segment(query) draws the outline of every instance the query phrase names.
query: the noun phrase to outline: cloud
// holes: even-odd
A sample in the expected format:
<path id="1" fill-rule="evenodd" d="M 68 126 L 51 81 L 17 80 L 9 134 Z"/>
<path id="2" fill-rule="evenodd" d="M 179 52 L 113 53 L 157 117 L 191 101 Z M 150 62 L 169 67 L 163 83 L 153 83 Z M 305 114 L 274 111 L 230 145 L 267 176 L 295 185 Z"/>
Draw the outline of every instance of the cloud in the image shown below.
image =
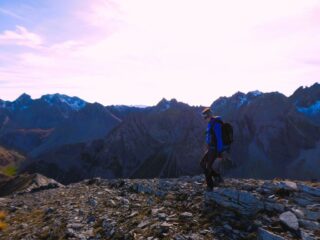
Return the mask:
<path id="1" fill-rule="evenodd" d="M 1 8 L 0 9 L 0 13 L 4 14 L 11 17 L 21 20 L 25 20 L 26 19 L 21 16 L 7 9 Z"/>
<path id="2" fill-rule="evenodd" d="M 40 47 L 43 43 L 43 39 L 37 34 L 31 32 L 26 29 L 25 27 L 21 26 L 16 26 L 16 29 L 13 31 L 9 30 L 5 30 L 1 35 L 0 33 L 0 44 L 3 45 L 17 45 L 24 46 L 32 48 L 36 48 Z"/>
<path id="3" fill-rule="evenodd" d="M 25 27 L 18 26 L 15 31 L 6 31 L 0 35 L 0 44 L 16 44 L 30 47 L 0 55 L 1 61 L 8 59 L 6 66 L 0 65 L 0 79 L 11 81 L 11 86 L 21 86 L 23 92 L 38 94 L 50 91 L 66 93 L 72 95 L 78 95 L 92 101 L 97 101 L 107 104 L 153 104 L 163 97 L 169 98 L 174 97 L 193 104 L 209 104 L 216 98 L 222 95 L 230 95 L 237 91 L 248 91 L 258 89 L 264 91 L 279 91 L 289 94 L 300 85 L 316 80 L 320 76 L 316 60 L 315 50 L 319 49 L 320 35 L 315 21 L 320 21 L 315 16 L 316 2 L 312 0 L 307 2 L 298 0 L 282 1 L 271 0 L 265 1 L 246 0 L 242 1 L 186 0 L 120 0 L 114 1 L 104 0 L 82 1 L 70 8 L 63 7 L 58 21 L 48 13 L 44 21 L 34 23 L 36 32 L 31 32 Z M 60 36 L 54 40 L 48 36 Z M 312 64 L 308 64 L 308 59 L 313 59 Z M 45 43 L 41 35 L 46 37 Z M 7 94 L 4 89 L 2 95 Z"/>

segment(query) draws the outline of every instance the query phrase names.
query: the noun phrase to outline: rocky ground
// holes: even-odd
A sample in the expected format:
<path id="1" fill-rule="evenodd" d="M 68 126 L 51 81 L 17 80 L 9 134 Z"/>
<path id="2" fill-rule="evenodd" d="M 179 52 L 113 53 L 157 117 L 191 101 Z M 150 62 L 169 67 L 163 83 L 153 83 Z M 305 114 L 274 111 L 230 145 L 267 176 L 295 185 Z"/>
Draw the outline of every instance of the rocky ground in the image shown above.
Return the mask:
<path id="1" fill-rule="evenodd" d="M 0 209 L 7 214 L 3 221 L 8 225 L 0 233 L 0 239 L 131 239 L 174 239 L 178 240 L 191 239 L 260 239 L 264 240 L 275 239 L 320 239 L 320 183 L 295 182 L 278 180 L 268 181 L 248 179 L 226 179 L 224 183 L 210 192 L 205 191 L 204 177 L 200 176 L 194 177 L 183 177 L 176 179 L 110 180 L 92 179 L 65 186 L 56 185 L 49 181 L 53 188 L 41 186 L 34 190 L 20 191 L 0 199 Z"/>

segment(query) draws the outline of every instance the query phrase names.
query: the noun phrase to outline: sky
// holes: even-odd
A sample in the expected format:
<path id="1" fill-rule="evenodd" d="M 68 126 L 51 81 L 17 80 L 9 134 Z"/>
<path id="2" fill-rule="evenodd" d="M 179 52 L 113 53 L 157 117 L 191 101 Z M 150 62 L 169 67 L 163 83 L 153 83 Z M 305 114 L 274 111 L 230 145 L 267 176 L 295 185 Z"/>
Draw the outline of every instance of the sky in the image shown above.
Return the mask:
<path id="1" fill-rule="evenodd" d="M 90 102 L 99 102 L 105 105 L 115 104 L 138 105 L 154 105 L 163 98 L 174 99 L 191 104 L 207 106 L 220 96 L 230 96 L 238 91 L 247 92 L 257 90 L 264 92 L 278 91 L 288 96 L 301 86 L 309 86 L 320 80 L 320 1 L 308 0 L 232 0 L 58 0 L 0 0 L 0 100 L 14 100 L 24 92 L 36 99 L 45 94 L 60 93 L 79 97 Z"/>

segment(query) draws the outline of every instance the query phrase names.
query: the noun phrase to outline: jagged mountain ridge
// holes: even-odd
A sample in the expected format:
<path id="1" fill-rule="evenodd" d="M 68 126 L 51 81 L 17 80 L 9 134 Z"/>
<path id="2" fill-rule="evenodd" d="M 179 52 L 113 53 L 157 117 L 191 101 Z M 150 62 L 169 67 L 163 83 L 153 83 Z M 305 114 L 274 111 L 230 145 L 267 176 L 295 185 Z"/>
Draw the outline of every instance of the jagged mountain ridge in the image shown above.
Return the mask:
<path id="1" fill-rule="evenodd" d="M 143 112 L 137 112 L 132 114 L 123 120 L 120 125 L 113 129 L 104 140 L 91 142 L 82 148 L 79 144 L 67 147 L 67 154 L 62 148 L 54 150 L 39 156 L 31 160 L 28 166 L 27 165 L 25 171 L 37 171 L 63 182 L 76 181 L 88 177 L 102 176 L 106 178 L 123 177 L 152 177 L 156 175 L 162 177 L 171 177 L 186 174 L 195 174 L 200 172 L 199 163 L 192 160 L 202 153 L 202 139 L 201 137 L 205 124 L 201 118 L 201 108 L 193 108 L 185 104 L 173 100 L 167 102 L 171 107 L 164 110 L 162 102 L 154 107 L 147 109 Z M 70 160 L 69 170 L 65 168 L 65 165 L 57 164 L 58 160 L 63 157 Z M 69 174 L 57 174 L 51 171 L 53 164 L 57 171 L 71 172 L 79 178 L 70 177 Z M 68 151 L 74 147 L 75 151 Z M 182 125 L 185 129 L 180 129 Z"/>
<path id="2" fill-rule="evenodd" d="M 316 124 L 320 126 L 320 102 L 319 98 L 320 94 L 320 83 L 316 83 L 310 87 L 301 87 L 296 90 L 292 96 L 290 96 L 290 100 L 294 103 L 297 108 L 298 111 L 302 113 L 306 116 Z"/>
<path id="3" fill-rule="evenodd" d="M 88 103 L 79 98 L 58 94 L 45 95 L 38 99 L 33 100 L 28 94 L 23 94 L 13 102 L 5 101 L 0 101 L 0 145 L 17 150 L 26 155 L 30 155 L 34 156 L 55 147 L 80 142 L 85 142 L 104 137 L 109 131 L 121 121 L 106 109 L 103 105 L 96 103 Z"/>
<path id="4" fill-rule="evenodd" d="M 88 140 L 99 139 L 99 134 L 103 135 L 99 140 L 91 142 L 86 141 L 87 134 L 94 133 L 90 127 L 96 125 L 95 120 L 89 120 L 97 114 L 92 110 L 87 123 L 83 125 L 81 116 L 75 120 L 70 117 L 62 122 L 70 122 L 62 127 L 60 132 L 56 129 L 53 133 L 41 131 L 41 135 L 49 135 L 40 146 L 39 151 L 33 151 L 32 159 L 28 160 L 23 169 L 33 172 L 38 171 L 65 182 L 76 181 L 87 177 L 102 176 L 107 178 L 120 177 L 131 177 L 178 176 L 182 174 L 199 174 L 198 162 L 203 152 L 205 123 L 200 117 L 201 107 L 192 107 L 174 99 L 170 101 L 163 99 L 155 106 L 141 109 L 133 107 L 95 105 L 102 111 L 116 121 L 113 126 L 105 125 L 106 133 L 99 132 L 99 127 L 95 128 L 98 134 Z M 276 92 L 272 93 L 250 92 L 246 94 L 239 92 L 230 97 L 222 97 L 215 101 L 212 106 L 214 112 L 233 124 L 235 129 L 235 141 L 232 152 L 232 157 L 239 167 L 230 172 L 231 176 L 244 177 L 258 177 L 269 178 L 277 176 L 285 176 L 295 178 L 319 178 L 318 172 L 314 170 L 319 168 L 318 154 L 319 150 L 319 122 L 306 113 L 298 110 L 301 105 L 297 105 L 297 96 L 308 95 L 312 94 L 314 101 L 309 101 L 310 107 L 319 97 L 318 93 L 319 83 L 307 88 L 298 89 L 292 96 L 288 97 Z M 71 115 L 81 115 L 86 108 L 91 108 L 92 104 L 87 104 L 84 108 Z M 75 137 L 73 141 L 68 141 L 68 137 L 64 137 L 64 133 Z M 62 138 L 66 140 L 60 144 L 54 144 Z M 105 117 L 103 113 L 99 118 L 103 122 Z M 51 135 L 52 143 L 48 141 Z M 80 135 L 86 131 L 84 137 Z"/>
<path id="5" fill-rule="evenodd" d="M 233 158 L 239 165 L 238 169 L 233 173 L 239 176 L 244 177 L 251 173 L 251 177 L 270 177 L 283 176 L 296 178 L 299 177 L 307 176 L 305 172 L 293 171 L 293 162 L 304 157 L 298 155 L 302 149 L 313 149 L 315 157 L 313 169 L 318 167 L 320 161 L 317 158 L 318 145 L 320 130 L 318 126 L 309 120 L 309 118 L 299 111 L 293 101 L 282 94 L 276 92 L 261 94 L 250 98 L 250 93 L 246 95 L 241 93 L 237 93 L 227 100 L 219 99 L 213 103 L 212 108 L 215 114 L 224 116 L 225 120 L 233 123 L 235 130 L 236 141 L 233 147 Z M 236 104 L 235 99 L 239 98 L 239 94 L 242 99 L 250 99 L 240 106 Z M 318 172 L 312 171 L 307 175 L 311 178 L 319 178 Z"/>
<path id="6" fill-rule="evenodd" d="M 71 167 L 67 172 L 75 172 L 76 180 L 87 177 L 101 176 L 106 178 L 123 177 L 171 177 L 201 173 L 198 164 L 204 150 L 204 132 L 206 123 L 200 118 L 201 107 L 192 107 L 174 100 L 170 101 L 163 99 L 156 106 L 144 109 L 143 111 L 127 114 L 121 123 L 116 127 L 102 140 L 87 144 L 84 150 L 75 145 L 75 149 L 82 149 L 72 156 L 65 155 L 62 149 L 56 149 L 57 156 L 52 152 L 39 156 L 27 167 L 28 171 L 39 171 L 45 174 L 51 174 L 47 171 L 57 160 L 56 156 L 69 158 L 79 166 Z M 238 166 L 227 174 L 231 176 L 264 178 L 283 177 L 306 179 L 319 178 L 319 142 L 320 130 L 318 125 L 302 112 L 298 110 L 293 100 L 280 93 L 263 93 L 256 91 L 245 94 L 239 92 L 229 98 L 225 97 L 219 99 L 212 104 L 214 113 L 223 116 L 224 120 L 232 123 L 235 131 L 235 140 L 232 150 L 232 159 Z M 63 182 L 72 181 L 64 177 L 57 179 Z M 72 153 L 70 145 L 67 152 Z M 59 163 L 55 166 L 59 170 Z M 69 174 L 61 174 L 65 177 Z M 318 87 L 315 85 L 310 88 Z"/>

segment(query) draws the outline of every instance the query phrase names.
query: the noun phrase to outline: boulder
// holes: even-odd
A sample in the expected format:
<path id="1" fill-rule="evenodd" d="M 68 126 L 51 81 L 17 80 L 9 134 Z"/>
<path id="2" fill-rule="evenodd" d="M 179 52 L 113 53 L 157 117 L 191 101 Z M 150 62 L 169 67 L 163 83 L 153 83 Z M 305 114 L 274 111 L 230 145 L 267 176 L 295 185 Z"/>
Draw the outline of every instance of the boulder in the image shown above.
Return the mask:
<path id="1" fill-rule="evenodd" d="M 39 191 L 49 189 L 61 187 L 63 187 L 63 185 L 52 179 L 46 177 L 42 175 L 35 173 L 37 174 L 22 174 L 8 180 L 0 185 L 0 197 L 9 195 L 14 194 L 20 194 Z"/>
<path id="2" fill-rule="evenodd" d="M 256 196 L 253 193 L 229 188 L 216 188 L 211 192 L 205 192 L 205 202 L 209 202 L 213 201 L 219 205 L 232 209 L 243 215 L 253 215 L 260 211 L 260 210 L 264 209 L 264 205 L 262 201 Z"/>
<path id="3" fill-rule="evenodd" d="M 299 229 L 299 225 L 297 217 L 292 212 L 288 211 L 283 213 L 279 216 L 280 221 L 285 225 L 291 229 L 297 231 Z"/>

